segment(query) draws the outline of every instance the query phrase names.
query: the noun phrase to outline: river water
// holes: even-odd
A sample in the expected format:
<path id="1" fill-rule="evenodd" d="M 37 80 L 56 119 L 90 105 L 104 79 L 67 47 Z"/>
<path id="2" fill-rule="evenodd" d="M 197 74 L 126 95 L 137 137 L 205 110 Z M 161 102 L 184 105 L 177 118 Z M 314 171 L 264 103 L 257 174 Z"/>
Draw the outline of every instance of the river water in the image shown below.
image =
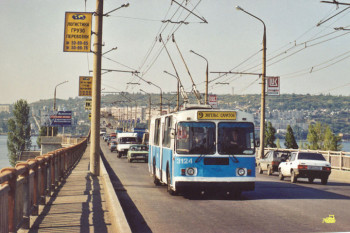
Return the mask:
<path id="1" fill-rule="evenodd" d="M 11 166 L 8 159 L 7 140 L 7 135 L 0 135 L 0 169 L 6 167 L 11 167 Z M 31 139 L 32 143 L 32 147 L 31 150 L 38 150 L 38 147 L 36 142 L 37 138 L 36 136 L 32 136 Z"/>
<path id="2" fill-rule="evenodd" d="M 0 135 L 0 169 L 6 167 L 10 167 L 10 165 L 7 154 L 8 154 L 7 145 L 7 135 Z M 342 150 L 345 151 L 350 152 L 350 142 L 348 141 L 346 142 L 342 142 L 343 148 Z M 36 141 L 37 137 L 35 136 L 33 137 L 31 137 L 32 142 L 32 146 L 35 146 L 35 148 L 32 148 L 32 150 L 36 148 L 37 150 L 38 148 Z M 280 138 L 280 144 L 283 149 L 284 146 L 284 140 L 281 140 Z M 276 141 L 275 142 L 276 144 Z"/>

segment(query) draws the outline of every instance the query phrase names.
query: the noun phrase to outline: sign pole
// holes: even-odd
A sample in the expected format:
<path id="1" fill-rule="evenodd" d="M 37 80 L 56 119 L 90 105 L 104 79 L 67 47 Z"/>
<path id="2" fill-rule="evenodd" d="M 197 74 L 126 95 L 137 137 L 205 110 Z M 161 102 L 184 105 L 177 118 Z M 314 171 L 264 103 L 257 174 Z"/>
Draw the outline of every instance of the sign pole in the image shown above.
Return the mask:
<path id="1" fill-rule="evenodd" d="M 92 175 L 99 176 L 100 174 L 100 143 L 99 139 L 100 123 L 100 115 L 101 93 L 101 62 L 102 40 L 103 12 L 103 0 L 96 0 L 95 26 L 95 35 L 93 47 L 94 49 L 94 65 L 93 69 L 92 92 L 92 103 L 91 126 L 91 134 L 90 157 L 90 171 Z"/>

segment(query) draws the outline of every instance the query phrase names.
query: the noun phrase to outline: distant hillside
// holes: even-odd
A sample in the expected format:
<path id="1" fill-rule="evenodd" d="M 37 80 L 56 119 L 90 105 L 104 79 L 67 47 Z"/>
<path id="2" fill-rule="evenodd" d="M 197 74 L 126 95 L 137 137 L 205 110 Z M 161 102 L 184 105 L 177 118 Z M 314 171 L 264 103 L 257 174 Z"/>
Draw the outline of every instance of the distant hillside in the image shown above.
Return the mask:
<path id="1" fill-rule="evenodd" d="M 341 133 L 350 135 L 350 96 L 313 95 L 285 94 L 278 96 L 266 96 L 266 117 L 267 121 L 272 120 L 273 116 L 273 112 L 299 111 L 306 115 L 304 119 L 298 120 L 308 124 L 318 121 L 330 125 L 332 129 L 335 133 Z M 217 95 L 218 103 L 219 108 L 230 109 L 240 109 L 252 113 L 258 114 L 260 111 L 260 95 Z M 103 95 L 101 101 L 101 107 L 124 106 L 148 106 L 149 96 L 143 93 L 125 93 L 123 94 L 115 94 Z M 87 119 L 87 113 L 85 109 L 85 98 L 77 97 L 66 100 L 56 99 L 56 105 L 66 110 L 73 110 L 79 118 Z M 42 109 L 44 108 L 49 110 L 53 108 L 53 99 L 39 100 L 29 105 L 37 109 Z M 169 104 L 172 108 L 176 106 L 176 94 L 163 93 L 163 106 L 167 107 Z M 159 94 L 152 93 L 151 96 L 152 106 L 159 106 Z M 190 103 L 197 103 L 193 94 L 189 94 L 190 99 Z M 2 120 L 0 114 L 0 122 L 4 125 L 6 121 Z M 202 94 L 202 100 L 205 98 Z M 181 98 L 180 105 L 183 102 Z"/>

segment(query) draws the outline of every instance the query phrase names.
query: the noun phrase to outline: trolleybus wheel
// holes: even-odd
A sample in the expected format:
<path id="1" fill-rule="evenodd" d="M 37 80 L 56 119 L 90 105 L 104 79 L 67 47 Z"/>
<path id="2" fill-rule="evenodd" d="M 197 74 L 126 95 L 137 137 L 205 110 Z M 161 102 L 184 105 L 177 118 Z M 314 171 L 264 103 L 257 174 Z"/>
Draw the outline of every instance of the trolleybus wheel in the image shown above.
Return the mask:
<path id="1" fill-rule="evenodd" d="M 167 165 L 167 173 L 166 171 L 167 175 L 167 190 L 170 195 L 175 195 L 178 193 L 172 189 L 171 186 L 171 182 L 169 168 Z"/>
<path id="2" fill-rule="evenodd" d="M 156 176 L 156 168 L 155 157 L 153 160 L 153 181 L 156 186 L 159 186 L 160 185 L 160 181 Z"/>

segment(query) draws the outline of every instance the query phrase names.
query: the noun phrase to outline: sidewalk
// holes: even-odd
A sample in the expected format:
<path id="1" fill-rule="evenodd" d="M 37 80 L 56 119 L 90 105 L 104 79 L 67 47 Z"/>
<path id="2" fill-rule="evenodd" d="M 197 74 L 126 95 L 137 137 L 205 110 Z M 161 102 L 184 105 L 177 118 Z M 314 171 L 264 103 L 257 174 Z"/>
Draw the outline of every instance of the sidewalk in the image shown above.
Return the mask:
<path id="1" fill-rule="evenodd" d="M 31 227 L 29 231 L 25 230 L 21 230 L 18 232 L 97 232 L 99 233 L 112 232 L 112 227 L 109 213 L 106 207 L 105 191 L 103 188 L 102 178 L 91 176 L 89 170 L 90 148 L 89 144 L 86 150 L 80 161 L 50 198 L 47 198 L 47 204 L 44 206 L 40 206 L 39 212 L 39 216 L 31 217 Z"/>

